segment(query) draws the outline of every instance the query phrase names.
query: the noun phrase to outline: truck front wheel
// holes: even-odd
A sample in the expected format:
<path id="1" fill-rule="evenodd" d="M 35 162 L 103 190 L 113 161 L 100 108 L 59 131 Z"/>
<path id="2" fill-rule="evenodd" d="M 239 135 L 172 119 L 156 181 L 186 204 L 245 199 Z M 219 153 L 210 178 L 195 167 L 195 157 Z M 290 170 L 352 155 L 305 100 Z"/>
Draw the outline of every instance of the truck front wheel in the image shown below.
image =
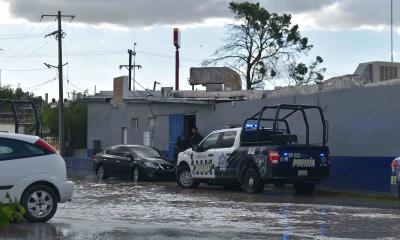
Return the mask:
<path id="1" fill-rule="evenodd" d="M 178 168 L 177 173 L 177 184 L 181 187 L 186 189 L 190 189 L 197 188 L 199 184 L 199 183 L 192 178 L 192 175 L 189 167 L 187 166 L 182 166 Z"/>
<path id="2" fill-rule="evenodd" d="M 315 189 L 315 183 L 294 183 L 294 189 L 296 194 L 299 195 L 312 195 Z"/>
<path id="3" fill-rule="evenodd" d="M 255 169 L 247 169 L 243 176 L 242 183 L 242 189 L 247 193 L 253 194 L 258 193 L 262 193 L 262 192 L 264 188 L 264 184 Z"/>

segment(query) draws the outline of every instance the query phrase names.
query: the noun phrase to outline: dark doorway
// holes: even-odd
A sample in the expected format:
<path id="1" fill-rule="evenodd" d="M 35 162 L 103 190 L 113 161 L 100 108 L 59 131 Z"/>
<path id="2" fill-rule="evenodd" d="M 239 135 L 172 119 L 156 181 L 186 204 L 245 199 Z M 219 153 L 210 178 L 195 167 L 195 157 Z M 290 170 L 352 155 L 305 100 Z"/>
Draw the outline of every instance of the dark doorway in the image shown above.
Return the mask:
<path id="1" fill-rule="evenodd" d="M 192 134 L 192 128 L 196 126 L 196 116 L 195 114 L 191 114 L 189 115 L 184 115 L 184 136 L 186 140 L 190 139 L 190 138 Z"/>

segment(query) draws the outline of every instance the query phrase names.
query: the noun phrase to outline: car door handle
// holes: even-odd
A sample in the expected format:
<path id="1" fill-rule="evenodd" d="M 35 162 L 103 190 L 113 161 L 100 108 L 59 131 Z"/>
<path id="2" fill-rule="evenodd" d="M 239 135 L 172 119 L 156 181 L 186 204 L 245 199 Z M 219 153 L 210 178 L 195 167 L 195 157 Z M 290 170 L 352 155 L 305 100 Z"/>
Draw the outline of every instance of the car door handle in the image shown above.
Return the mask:
<path id="1" fill-rule="evenodd" d="M 215 156 L 212 154 L 208 154 L 209 157 Z"/>
<path id="2" fill-rule="evenodd" d="M 118 163 L 120 163 L 120 161 L 118 160 L 115 161 Z"/>

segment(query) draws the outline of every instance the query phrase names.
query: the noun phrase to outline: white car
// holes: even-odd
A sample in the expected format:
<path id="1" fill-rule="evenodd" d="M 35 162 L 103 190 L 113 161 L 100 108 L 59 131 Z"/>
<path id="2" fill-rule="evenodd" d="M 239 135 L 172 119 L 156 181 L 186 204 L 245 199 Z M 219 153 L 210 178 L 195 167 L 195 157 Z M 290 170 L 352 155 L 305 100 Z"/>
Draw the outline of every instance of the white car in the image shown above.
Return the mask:
<path id="1" fill-rule="evenodd" d="M 57 153 L 55 149 L 43 140 L 36 136 L 25 135 L 21 134 L 0 133 L 0 202 L 4 204 L 10 203 L 6 197 L 7 193 L 13 201 L 14 199 L 18 200 L 26 210 L 25 219 L 32 222 L 45 222 L 52 218 L 56 212 L 58 204 L 71 200 L 73 194 L 74 184 L 66 179 L 66 166 L 62 157 Z"/>

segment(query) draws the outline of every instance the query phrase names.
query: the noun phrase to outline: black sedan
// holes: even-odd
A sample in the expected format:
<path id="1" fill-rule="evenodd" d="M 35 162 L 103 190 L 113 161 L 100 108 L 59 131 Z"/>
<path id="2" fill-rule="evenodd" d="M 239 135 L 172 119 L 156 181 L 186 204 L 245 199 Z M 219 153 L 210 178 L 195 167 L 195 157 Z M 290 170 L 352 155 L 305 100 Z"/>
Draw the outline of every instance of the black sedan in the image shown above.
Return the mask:
<path id="1" fill-rule="evenodd" d="M 117 145 L 111 147 L 100 153 L 96 154 L 94 158 L 93 168 L 99 180 L 111 177 L 128 177 L 134 181 L 161 179 L 173 179 L 175 176 L 175 164 L 165 160 L 157 149 L 151 147 L 138 145 Z"/>

